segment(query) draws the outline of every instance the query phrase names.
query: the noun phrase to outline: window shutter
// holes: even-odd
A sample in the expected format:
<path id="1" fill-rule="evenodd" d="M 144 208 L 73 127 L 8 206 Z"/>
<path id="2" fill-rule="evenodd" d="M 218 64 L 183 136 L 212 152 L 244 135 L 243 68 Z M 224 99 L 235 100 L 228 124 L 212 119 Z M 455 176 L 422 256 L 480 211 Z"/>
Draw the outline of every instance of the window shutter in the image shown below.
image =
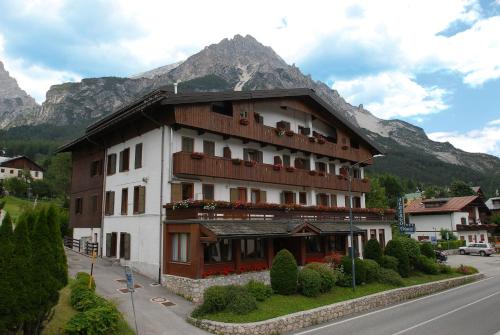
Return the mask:
<path id="1" fill-rule="evenodd" d="M 112 235 L 111 233 L 107 233 L 106 236 L 106 257 L 111 257 L 111 249 L 112 245 L 111 238 L 112 240 Z"/>
<path id="2" fill-rule="evenodd" d="M 261 151 L 257 151 L 257 158 L 258 158 L 257 160 L 259 163 L 263 163 L 263 152 Z"/>
<path id="3" fill-rule="evenodd" d="M 110 192 L 110 215 L 114 215 L 114 210 L 115 196 L 115 192 Z"/>
<path id="4" fill-rule="evenodd" d="M 136 144 L 135 149 L 135 169 L 141 168 L 142 166 L 142 150 L 143 146 L 142 143 L 138 143 L 140 144 Z"/>
<path id="5" fill-rule="evenodd" d="M 349 196 L 345 196 L 345 207 L 349 207 L 350 205 Z"/>
<path id="6" fill-rule="evenodd" d="M 231 202 L 235 202 L 238 201 L 239 192 L 237 188 L 231 188 L 230 191 L 230 200 Z"/>
<path id="7" fill-rule="evenodd" d="M 246 161 L 250 160 L 249 159 L 249 154 L 248 149 L 243 149 L 243 159 Z"/>
<path id="8" fill-rule="evenodd" d="M 280 156 L 274 156 L 274 164 L 277 165 L 282 165 L 282 160 Z"/>
<path id="9" fill-rule="evenodd" d="M 131 235 L 127 233 L 123 235 L 124 239 L 124 259 L 126 260 L 130 260 L 130 240 Z"/>
<path id="10" fill-rule="evenodd" d="M 171 202 L 178 202 L 182 200 L 182 188 L 181 184 L 171 184 Z"/>
<path id="11" fill-rule="evenodd" d="M 228 147 L 224 147 L 223 150 L 223 157 L 229 159 L 233 158 L 232 157 L 231 153 L 231 149 Z"/>
<path id="12" fill-rule="evenodd" d="M 145 195 L 146 187 L 144 186 L 140 186 L 139 189 L 139 193 L 138 212 L 140 213 L 145 213 Z"/>
<path id="13" fill-rule="evenodd" d="M 292 200 L 293 198 L 293 204 L 296 204 L 297 203 L 296 198 L 296 193 L 294 192 L 291 194 L 293 195 Z"/>
<path id="14" fill-rule="evenodd" d="M 284 192 L 281 192 L 280 195 L 280 204 L 284 204 L 285 202 L 285 196 Z"/>
<path id="15" fill-rule="evenodd" d="M 333 207 L 337 207 L 337 196 L 335 194 L 331 194 L 330 199 L 331 197 L 331 206 Z"/>
<path id="16" fill-rule="evenodd" d="M 260 194 L 260 202 L 263 203 L 267 203 L 267 193 L 266 191 L 262 191 L 261 189 Z"/>
<path id="17" fill-rule="evenodd" d="M 119 172 L 122 172 L 123 171 L 124 157 L 124 151 L 121 151 L 119 155 Z"/>
<path id="18" fill-rule="evenodd" d="M 329 173 L 331 174 L 335 174 L 335 164 L 331 163 L 329 163 Z"/>

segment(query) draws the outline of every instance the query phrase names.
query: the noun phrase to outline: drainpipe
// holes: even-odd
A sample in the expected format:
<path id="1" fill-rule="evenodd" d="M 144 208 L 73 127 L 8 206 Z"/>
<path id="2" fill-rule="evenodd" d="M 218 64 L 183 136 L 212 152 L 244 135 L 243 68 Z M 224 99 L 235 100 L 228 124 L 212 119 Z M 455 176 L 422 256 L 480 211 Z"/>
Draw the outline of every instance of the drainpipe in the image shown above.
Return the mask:
<path id="1" fill-rule="evenodd" d="M 159 230 L 159 267 L 158 282 L 161 286 L 162 267 L 163 263 L 162 254 L 163 256 L 163 208 L 162 209 L 163 203 L 163 199 L 164 177 L 164 143 L 165 127 L 166 126 L 162 125 L 161 130 L 161 160 L 160 191 L 160 220 L 159 225 L 160 223 Z"/>
<path id="2" fill-rule="evenodd" d="M 106 187 L 107 165 L 107 154 L 108 150 L 106 147 L 104 151 L 103 173 L 102 193 L 101 210 L 101 221 L 99 245 L 100 247 L 100 251 L 101 259 L 103 256 L 103 244 L 104 236 L 103 238 L 104 228 L 104 216 L 105 205 Z"/>

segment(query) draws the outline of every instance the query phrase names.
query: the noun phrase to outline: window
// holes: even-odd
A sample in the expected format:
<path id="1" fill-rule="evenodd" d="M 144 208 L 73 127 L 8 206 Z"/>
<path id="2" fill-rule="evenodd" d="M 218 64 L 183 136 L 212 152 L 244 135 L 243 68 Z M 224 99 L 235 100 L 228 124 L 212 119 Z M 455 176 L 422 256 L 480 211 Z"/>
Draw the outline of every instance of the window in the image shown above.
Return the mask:
<path id="1" fill-rule="evenodd" d="M 194 152 L 194 139 L 189 137 L 185 137 L 183 136 L 181 140 L 181 146 L 182 146 L 181 150 L 184 152 Z"/>
<path id="2" fill-rule="evenodd" d="M 228 147 L 224 147 L 223 150 L 223 157 L 229 159 L 233 158 L 232 157 L 231 149 Z"/>
<path id="3" fill-rule="evenodd" d="M 5 172 L 5 169 L 1 168 L 3 169 L 0 169 L 0 172 L 3 173 Z"/>
<path id="4" fill-rule="evenodd" d="M 141 143 L 139 143 L 135 145 L 135 158 L 134 165 L 135 169 L 138 169 L 142 167 L 142 154 L 143 144 Z"/>
<path id="5" fill-rule="evenodd" d="M 349 196 L 345 196 L 345 207 L 350 207 L 351 205 Z"/>
<path id="6" fill-rule="evenodd" d="M 121 215 L 127 215 L 128 213 L 128 188 L 124 188 L 122 189 L 121 200 Z"/>
<path id="7" fill-rule="evenodd" d="M 280 156 L 274 156 L 273 163 L 276 165 L 283 165 L 283 164 L 282 160 Z"/>
<path id="8" fill-rule="evenodd" d="M 321 240 L 319 236 L 308 236 L 305 238 L 306 242 L 306 252 L 309 253 L 318 253 L 322 252 L 323 248 L 322 247 Z"/>
<path id="9" fill-rule="evenodd" d="M 213 141 L 209 141 L 205 140 L 203 142 L 203 152 L 208 155 L 211 156 L 215 156 L 215 144 Z"/>
<path id="10" fill-rule="evenodd" d="M 299 204 L 303 205 L 307 205 L 307 193 L 305 192 L 299 192 Z"/>
<path id="11" fill-rule="evenodd" d="M 301 158 L 295 158 L 294 163 L 295 168 L 300 169 L 310 170 L 310 161 L 309 159 Z"/>
<path id="12" fill-rule="evenodd" d="M 299 125 L 298 128 L 298 133 L 303 134 L 301 135 L 306 135 L 306 136 L 310 135 L 310 128 L 304 127 Z"/>
<path id="13" fill-rule="evenodd" d="M 480 241 L 482 242 L 486 241 L 485 240 L 484 234 L 480 234 Z"/>
<path id="14" fill-rule="evenodd" d="M 233 202 L 241 202 L 246 203 L 247 201 L 247 189 L 245 188 L 231 188 L 230 191 L 230 201 Z"/>
<path id="15" fill-rule="evenodd" d="M 243 260 L 256 259 L 260 259 L 264 258 L 264 240 L 262 239 L 244 239 L 242 240 L 241 241 L 241 259 Z"/>
<path id="16" fill-rule="evenodd" d="M 263 117 L 260 113 L 254 112 L 254 118 L 256 123 L 259 124 L 263 124 Z"/>
<path id="17" fill-rule="evenodd" d="M 460 240 L 463 241 L 465 240 L 465 237 L 462 235 L 460 235 Z"/>
<path id="18" fill-rule="evenodd" d="M 91 195 L 91 209 L 93 214 L 96 214 L 98 211 L 98 197 L 97 195 L 93 195 L 92 197 Z"/>
<path id="19" fill-rule="evenodd" d="M 243 118 L 248 118 L 248 112 L 245 110 L 240 110 L 240 117 Z"/>
<path id="20" fill-rule="evenodd" d="M 355 149 L 359 149 L 360 146 L 358 141 L 353 139 L 351 139 L 350 142 L 351 147 Z"/>
<path id="21" fill-rule="evenodd" d="M 120 157 L 119 172 L 124 172 L 129 170 L 130 151 L 130 150 L 131 149 L 127 148 L 120 152 Z"/>
<path id="22" fill-rule="evenodd" d="M 203 184 L 202 187 L 202 192 L 203 200 L 214 200 L 214 185 L 212 184 Z"/>
<path id="23" fill-rule="evenodd" d="M 334 163 L 329 163 L 328 166 L 329 170 L 329 174 L 335 175 L 336 173 L 336 168 Z"/>
<path id="24" fill-rule="evenodd" d="M 331 235 L 333 236 L 329 236 L 328 243 L 329 251 L 333 251 L 344 252 L 346 251 L 346 241 L 347 237 L 340 235 Z"/>
<path id="25" fill-rule="evenodd" d="M 378 230 L 379 238 L 379 243 L 382 248 L 386 247 L 385 246 L 385 231 L 384 229 L 380 229 Z"/>
<path id="26" fill-rule="evenodd" d="M 189 241 L 190 233 L 178 233 L 176 234 L 171 234 L 172 257 L 171 258 L 173 262 L 189 262 Z"/>
<path id="27" fill-rule="evenodd" d="M 130 234 L 128 233 L 123 232 L 121 233 L 120 234 L 120 258 L 124 258 L 126 260 L 130 260 Z"/>
<path id="28" fill-rule="evenodd" d="M 14 170 L 11 169 L 10 172 L 10 174 L 14 174 Z"/>
<path id="29" fill-rule="evenodd" d="M 276 128 L 282 128 L 280 129 L 290 130 L 291 128 L 290 122 L 284 121 L 280 121 L 275 125 L 277 125 Z"/>
<path id="30" fill-rule="evenodd" d="M 291 162 L 290 157 L 289 155 L 283 155 L 283 166 L 287 167 L 290 166 Z"/>
<path id="31" fill-rule="evenodd" d="M 243 149 L 243 159 L 247 161 L 257 161 L 255 162 L 262 163 L 263 161 L 263 156 L 262 152 L 257 150 L 251 149 L 245 149 L 247 148 Z"/>
<path id="32" fill-rule="evenodd" d="M 17 172 L 18 177 L 21 177 L 22 175 L 22 170 L 18 170 L 18 174 Z"/>
<path id="33" fill-rule="evenodd" d="M 115 192 L 111 191 L 107 191 L 106 193 L 105 204 L 105 215 L 114 215 L 114 204 Z"/>
<path id="34" fill-rule="evenodd" d="M 360 179 L 361 177 L 361 170 L 356 168 L 354 169 L 353 170 L 353 178 Z"/>
<path id="35" fill-rule="evenodd" d="M 296 202 L 295 196 L 296 197 L 294 192 L 289 191 L 285 191 L 281 193 L 282 197 L 281 202 L 283 204 L 295 204 Z"/>
<path id="36" fill-rule="evenodd" d="M 376 229 L 370 229 L 370 239 L 376 239 Z"/>
<path id="37" fill-rule="evenodd" d="M 212 103 L 212 111 L 216 113 L 228 116 L 233 116 L 233 111 L 232 104 L 233 103 L 225 101 L 227 102 L 218 102 Z"/>
<path id="38" fill-rule="evenodd" d="M 331 194 L 330 197 L 330 206 L 332 207 L 336 207 L 338 206 L 337 201 L 337 195 L 333 194 Z"/>
<path id="39" fill-rule="evenodd" d="M 209 264 L 209 263 L 228 262 L 232 261 L 232 240 L 224 239 L 216 243 L 204 244 L 204 263 Z"/>
<path id="40" fill-rule="evenodd" d="M 252 189 L 251 192 L 251 197 L 250 202 L 255 204 L 260 203 L 265 203 L 267 200 L 267 193 L 268 192 L 257 189 Z"/>
<path id="41" fill-rule="evenodd" d="M 315 168 L 317 171 L 326 172 L 326 163 L 322 162 L 316 162 L 315 164 Z"/>
<path id="42" fill-rule="evenodd" d="M 81 198 L 76 198 L 75 201 L 75 214 L 82 214 L 83 210 L 83 199 Z"/>
<path id="43" fill-rule="evenodd" d="M 468 242 L 473 242 L 473 239 L 472 235 L 468 235 Z"/>
<path id="44" fill-rule="evenodd" d="M 190 183 L 181 183 L 182 196 L 181 200 L 186 200 L 193 199 L 194 197 L 194 184 Z"/>
<path id="45" fill-rule="evenodd" d="M 355 196 L 352 198 L 353 202 L 353 208 L 361 208 L 361 198 L 357 196 Z"/>
<path id="46" fill-rule="evenodd" d="M 134 197 L 133 210 L 134 214 L 143 214 L 145 211 L 145 193 L 146 187 L 144 186 L 135 186 L 134 189 Z"/>
<path id="47" fill-rule="evenodd" d="M 461 218 L 461 223 L 462 225 L 466 225 L 467 223 L 467 219 L 464 217 Z"/>
<path id="48" fill-rule="evenodd" d="M 318 206 L 329 206 L 329 197 L 328 195 L 323 193 L 320 193 L 316 195 L 316 201 Z"/>
<path id="49" fill-rule="evenodd" d="M 115 154 L 110 154 L 109 156 L 108 154 L 107 165 L 107 175 L 112 175 L 116 173 L 116 163 L 117 155 Z"/>
<path id="50" fill-rule="evenodd" d="M 39 171 L 35 171 L 35 177 L 39 177 Z"/>
<path id="51" fill-rule="evenodd" d="M 97 161 L 92 161 L 90 167 L 90 176 L 92 177 L 103 174 L 102 173 L 102 161 L 100 160 L 95 160 Z"/>

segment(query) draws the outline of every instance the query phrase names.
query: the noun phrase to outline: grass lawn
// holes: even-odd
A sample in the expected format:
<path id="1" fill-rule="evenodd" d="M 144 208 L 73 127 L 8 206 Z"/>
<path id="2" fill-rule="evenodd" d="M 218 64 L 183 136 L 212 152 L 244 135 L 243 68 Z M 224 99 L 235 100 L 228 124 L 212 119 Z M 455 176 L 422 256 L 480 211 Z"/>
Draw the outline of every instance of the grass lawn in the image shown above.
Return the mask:
<path id="1" fill-rule="evenodd" d="M 18 198 L 13 196 L 8 196 L 1 198 L 6 202 L 5 205 L 4 210 L 8 212 L 14 220 L 18 217 L 25 208 L 32 208 L 34 201 L 30 201 L 25 199 Z M 59 204 L 55 202 L 43 201 L 39 200 L 36 204 L 51 204 L 49 203 Z"/>
<path id="2" fill-rule="evenodd" d="M 238 315 L 226 310 L 216 313 L 202 316 L 202 318 L 216 321 L 232 323 L 240 323 L 260 321 L 296 312 L 315 308 L 376 293 L 387 290 L 398 288 L 392 285 L 377 283 L 369 284 L 358 286 L 354 293 L 351 288 L 335 286 L 331 292 L 323 294 L 314 298 L 307 297 L 297 294 L 289 296 L 273 295 L 264 302 L 258 302 L 258 308 L 255 310 L 245 315 Z M 417 273 L 408 278 L 404 278 L 405 286 L 409 286 L 461 276 L 460 274 L 454 273 L 450 274 L 428 275 Z"/>

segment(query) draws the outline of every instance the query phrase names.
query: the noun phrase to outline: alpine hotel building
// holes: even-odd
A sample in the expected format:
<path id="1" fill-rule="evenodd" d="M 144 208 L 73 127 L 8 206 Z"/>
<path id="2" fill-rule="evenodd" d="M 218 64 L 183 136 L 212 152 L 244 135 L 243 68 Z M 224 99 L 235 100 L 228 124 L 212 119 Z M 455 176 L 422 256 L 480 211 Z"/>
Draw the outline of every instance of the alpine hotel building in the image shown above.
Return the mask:
<path id="1" fill-rule="evenodd" d="M 365 197 L 371 185 L 364 175 L 364 168 L 380 150 L 339 113 L 328 105 L 310 89 L 289 89 L 240 92 L 224 92 L 177 94 L 156 90 L 88 127 L 83 136 L 62 147 L 60 151 L 72 152 L 73 167 L 70 217 L 74 238 L 98 241 L 101 256 L 119 259 L 145 275 L 168 284 L 167 278 L 196 279 L 267 270 L 279 249 L 286 248 L 293 253 L 299 265 L 314 261 L 320 261 L 332 254 L 345 255 L 352 242 L 358 255 L 362 257 L 362 246 L 369 239 L 375 238 L 383 245 L 390 240 L 394 211 L 365 208 Z M 352 172 L 354 241 L 349 240 L 348 173 L 350 168 Z"/>

